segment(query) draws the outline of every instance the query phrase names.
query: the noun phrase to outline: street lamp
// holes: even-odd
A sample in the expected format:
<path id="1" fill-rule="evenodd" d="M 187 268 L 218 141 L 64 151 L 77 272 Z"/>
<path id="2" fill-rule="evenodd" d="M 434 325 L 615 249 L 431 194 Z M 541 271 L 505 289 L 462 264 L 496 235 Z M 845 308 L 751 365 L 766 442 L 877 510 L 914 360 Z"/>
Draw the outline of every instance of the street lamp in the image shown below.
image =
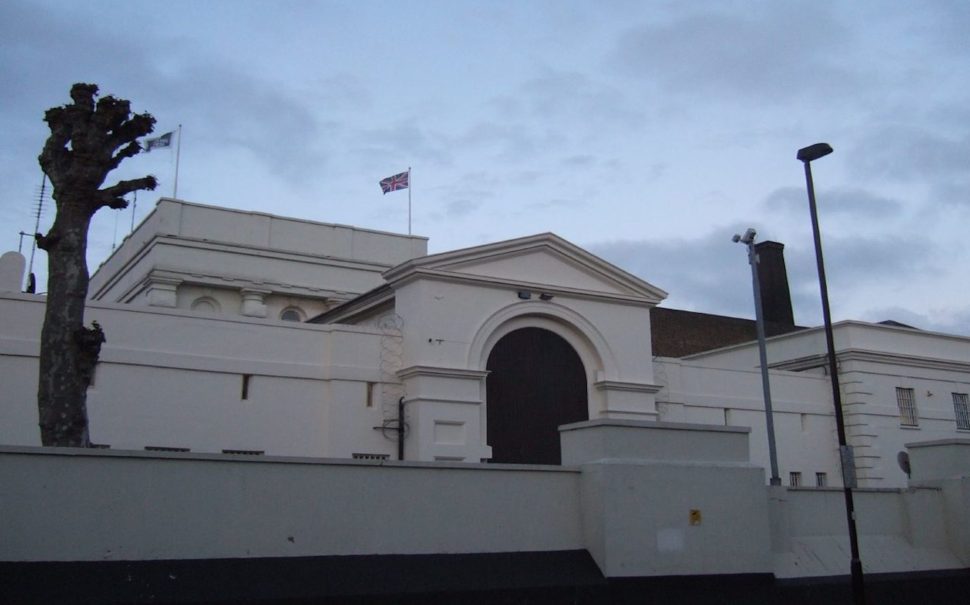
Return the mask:
<path id="1" fill-rule="evenodd" d="M 743 243 L 747 246 L 749 263 L 752 271 L 752 279 L 754 294 L 757 333 L 765 408 L 771 476 L 769 485 L 776 486 L 781 486 L 778 468 L 772 407 L 767 360 L 764 322 L 760 283 L 757 266 L 760 261 L 754 243 L 756 232 L 753 228 L 748 228 L 743 235 L 735 234 L 732 239 L 735 243 Z"/>
<path id="2" fill-rule="evenodd" d="M 843 480 L 843 487 L 851 553 L 851 572 L 853 599 L 855 605 L 865 605 L 863 572 L 859 551 L 852 492 L 856 482 L 854 460 L 852 449 L 847 443 L 838 377 L 833 334 L 820 236 L 811 168 L 811 162 L 832 153 L 832 147 L 826 143 L 818 143 L 798 150 L 796 158 L 804 164 L 817 263 L 828 358 L 828 368 L 832 389 L 840 451 Z"/>

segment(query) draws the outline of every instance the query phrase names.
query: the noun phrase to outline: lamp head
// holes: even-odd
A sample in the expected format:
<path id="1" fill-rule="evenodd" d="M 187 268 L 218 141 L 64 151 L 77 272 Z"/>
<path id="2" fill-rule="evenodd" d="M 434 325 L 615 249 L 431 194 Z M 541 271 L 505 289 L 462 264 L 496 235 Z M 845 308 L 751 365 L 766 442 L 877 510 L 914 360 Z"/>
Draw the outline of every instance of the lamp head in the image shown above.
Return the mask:
<path id="1" fill-rule="evenodd" d="M 804 162 L 810 162 L 825 156 L 833 152 L 833 148 L 828 143 L 817 143 L 810 146 L 798 150 L 797 155 L 797 159 Z"/>
<path id="2" fill-rule="evenodd" d="M 756 231 L 752 228 L 748 228 L 745 232 L 743 236 L 739 234 L 735 234 L 732 238 L 732 241 L 736 243 L 740 242 L 748 245 L 752 244 L 754 240 L 756 235 Z"/>

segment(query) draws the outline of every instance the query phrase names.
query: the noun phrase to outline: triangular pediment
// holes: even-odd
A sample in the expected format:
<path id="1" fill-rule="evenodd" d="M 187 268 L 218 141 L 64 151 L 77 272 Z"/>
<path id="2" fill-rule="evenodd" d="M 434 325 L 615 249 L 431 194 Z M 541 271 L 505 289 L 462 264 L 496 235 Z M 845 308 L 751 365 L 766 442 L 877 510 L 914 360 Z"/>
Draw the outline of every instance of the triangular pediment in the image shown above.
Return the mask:
<path id="1" fill-rule="evenodd" d="M 413 259 L 386 272 L 384 276 L 390 283 L 422 276 L 456 280 L 506 284 L 559 293 L 573 293 L 588 296 L 614 298 L 653 304 L 657 304 L 666 297 L 666 292 L 603 260 L 583 249 L 551 233 L 538 235 L 479 246 Z"/>

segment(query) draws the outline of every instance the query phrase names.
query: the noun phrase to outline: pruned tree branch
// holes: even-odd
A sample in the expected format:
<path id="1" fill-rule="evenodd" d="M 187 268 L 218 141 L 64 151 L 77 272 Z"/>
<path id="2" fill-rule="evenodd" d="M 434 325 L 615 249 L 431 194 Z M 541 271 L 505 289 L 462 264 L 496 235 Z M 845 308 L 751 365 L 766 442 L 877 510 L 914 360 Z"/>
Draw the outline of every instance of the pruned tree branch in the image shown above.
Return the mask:
<path id="1" fill-rule="evenodd" d="M 91 84 L 75 84 L 70 91 L 73 104 L 49 109 L 44 116 L 52 132 L 39 158 L 41 166 L 51 179 L 55 189 L 76 191 L 99 187 L 110 171 L 118 167 L 124 160 L 137 154 L 141 150 L 137 139 L 151 133 L 156 120 L 148 113 L 132 114 L 130 102 L 110 95 L 101 98 L 95 102 L 98 86 Z M 106 199 L 100 195 L 92 201 L 91 212 L 103 206 L 122 208 L 128 204 Z"/>
<path id="2" fill-rule="evenodd" d="M 112 158 L 111 165 L 116 168 L 125 159 L 138 154 L 141 150 L 140 144 L 136 141 L 133 141 L 123 148 Z"/>
<path id="3" fill-rule="evenodd" d="M 122 198 L 129 193 L 140 190 L 154 190 L 157 185 L 157 181 L 154 176 L 147 176 L 137 179 L 120 181 L 120 182 L 110 187 L 103 189 L 98 192 L 99 206 L 107 206 L 114 209 L 122 209 L 128 206 L 128 202 Z"/>
<path id="4" fill-rule="evenodd" d="M 38 247 L 42 250 L 47 251 L 56 244 L 59 237 L 53 234 L 49 234 L 46 236 L 40 233 L 35 233 L 34 237 Z"/>
<path id="5" fill-rule="evenodd" d="M 94 97 L 99 93 L 99 88 L 96 84 L 82 83 L 75 83 L 72 87 L 70 93 L 74 106 L 91 112 L 94 108 Z"/>
<path id="6" fill-rule="evenodd" d="M 109 138 L 110 143 L 116 148 L 124 144 L 134 142 L 139 138 L 143 137 L 150 133 L 154 130 L 155 121 L 154 117 L 146 113 L 144 114 L 137 114 L 114 128 Z"/>

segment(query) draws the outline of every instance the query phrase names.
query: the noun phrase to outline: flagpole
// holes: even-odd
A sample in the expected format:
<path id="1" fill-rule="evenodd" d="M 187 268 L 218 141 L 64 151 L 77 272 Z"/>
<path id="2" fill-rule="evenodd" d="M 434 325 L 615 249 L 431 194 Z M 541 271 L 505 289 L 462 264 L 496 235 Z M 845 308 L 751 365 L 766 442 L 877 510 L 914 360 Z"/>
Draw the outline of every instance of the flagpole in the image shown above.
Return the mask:
<path id="1" fill-rule="evenodd" d="M 137 190 L 133 194 L 131 221 L 130 233 L 133 232 L 135 223 L 135 217 L 137 205 Z"/>
<path id="2" fill-rule="evenodd" d="M 179 169 L 181 138 L 182 126 L 180 123 L 178 126 L 178 136 L 177 147 L 176 162 L 174 182 L 173 189 L 173 198 L 177 199 L 177 190 Z"/>
<path id="3" fill-rule="evenodd" d="M 409 165 L 408 170 L 408 195 L 409 199 L 408 230 L 409 235 L 413 234 L 412 233 L 411 227 L 412 219 L 412 212 L 411 195 L 412 187 L 411 172 L 411 168 Z"/>

